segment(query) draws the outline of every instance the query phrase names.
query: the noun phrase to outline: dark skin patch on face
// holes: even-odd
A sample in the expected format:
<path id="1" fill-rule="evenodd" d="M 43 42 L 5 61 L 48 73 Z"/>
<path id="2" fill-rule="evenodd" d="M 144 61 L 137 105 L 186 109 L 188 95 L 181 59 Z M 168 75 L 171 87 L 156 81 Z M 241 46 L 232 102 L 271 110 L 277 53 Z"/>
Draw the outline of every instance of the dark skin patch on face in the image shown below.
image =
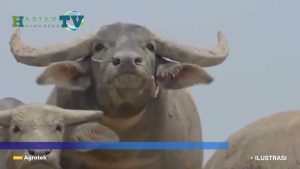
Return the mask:
<path id="1" fill-rule="evenodd" d="M 135 110 L 136 107 L 133 107 L 134 105 L 127 103 L 123 103 L 120 107 L 119 109 L 121 113 L 121 116 L 126 118 L 127 117 L 131 117 L 136 115 L 141 112 L 137 111 L 132 111 Z"/>

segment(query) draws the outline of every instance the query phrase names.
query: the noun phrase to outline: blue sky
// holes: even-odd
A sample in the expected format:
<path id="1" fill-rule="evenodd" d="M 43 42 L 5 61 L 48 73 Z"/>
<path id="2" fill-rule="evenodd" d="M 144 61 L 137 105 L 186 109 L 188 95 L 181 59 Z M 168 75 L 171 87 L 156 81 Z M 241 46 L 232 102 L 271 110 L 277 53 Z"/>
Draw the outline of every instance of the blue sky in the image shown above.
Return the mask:
<path id="1" fill-rule="evenodd" d="M 205 141 L 221 141 L 242 127 L 260 118 L 279 112 L 300 109 L 300 96 L 299 92 L 300 84 L 300 53 L 299 46 L 300 32 L 299 11 L 300 1 L 294 0 L 285 1 L 273 0 L 256 0 L 248 1 L 228 0 L 224 1 L 210 0 L 195 0 L 175 1 L 169 0 L 161 1 L 157 0 L 145 1 L 134 0 L 128 1 L 112 1 L 92 0 L 88 1 L 70 0 L 57 2 L 53 1 L 35 1 L 31 0 L 23 1 L 11 1 L 0 1 L 1 26 L 0 33 L 1 38 L 0 45 L 1 60 L 0 65 L 0 73 L 1 81 L 0 98 L 10 96 L 18 98 L 28 103 L 40 103 L 45 101 L 52 87 L 36 86 L 35 79 L 42 69 L 18 64 L 13 58 L 10 52 L 8 42 L 13 31 L 11 17 L 15 15 L 34 16 L 56 16 L 62 14 L 68 10 L 77 10 L 85 15 L 85 24 L 80 30 L 73 32 L 58 28 L 25 28 L 21 30 L 24 41 L 33 45 L 46 45 L 58 42 L 68 42 L 104 25 L 119 21 L 141 24 L 167 37 L 186 43 L 206 47 L 210 47 L 216 45 L 216 35 L 218 30 L 223 30 L 230 44 L 230 54 L 227 60 L 221 65 L 207 69 L 215 80 L 210 86 L 197 86 L 189 89 L 193 96 L 200 112 L 203 132 Z M 205 160 L 210 156 L 211 150 L 205 153 Z"/>

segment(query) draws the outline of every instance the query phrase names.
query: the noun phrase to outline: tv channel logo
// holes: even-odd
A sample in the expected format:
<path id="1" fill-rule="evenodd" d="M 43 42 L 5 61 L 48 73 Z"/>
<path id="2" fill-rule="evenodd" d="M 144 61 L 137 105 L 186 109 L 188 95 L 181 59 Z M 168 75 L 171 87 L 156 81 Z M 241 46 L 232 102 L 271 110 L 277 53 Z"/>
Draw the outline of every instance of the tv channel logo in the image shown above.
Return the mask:
<path id="1" fill-rule="evenodd" d="M 66 29 L 70 31 L 75 31 L 82 27 L 84 22 L 84 15 L 83 15 L 78 11 L 74 11 L 69 10 L 62 15 L 56 16 L 12 16 L 12 27 L 27 28 L 62 28 Z"/>

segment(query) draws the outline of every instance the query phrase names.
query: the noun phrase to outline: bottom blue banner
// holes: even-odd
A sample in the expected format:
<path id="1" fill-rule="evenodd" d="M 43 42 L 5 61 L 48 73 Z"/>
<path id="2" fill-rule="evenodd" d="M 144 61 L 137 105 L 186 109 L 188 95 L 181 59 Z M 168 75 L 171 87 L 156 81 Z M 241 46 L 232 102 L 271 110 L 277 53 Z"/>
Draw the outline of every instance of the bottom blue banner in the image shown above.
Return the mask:
<path id="1" fill-rule="evenodd" d="M 229 142 L 0 142 L 0 149 L 70 149 L 68 150 L 75 149 L 84 149 L 107 150 L 182 150 L 180 149 L 189 150 L 213 149 L 229 149 Z"/>

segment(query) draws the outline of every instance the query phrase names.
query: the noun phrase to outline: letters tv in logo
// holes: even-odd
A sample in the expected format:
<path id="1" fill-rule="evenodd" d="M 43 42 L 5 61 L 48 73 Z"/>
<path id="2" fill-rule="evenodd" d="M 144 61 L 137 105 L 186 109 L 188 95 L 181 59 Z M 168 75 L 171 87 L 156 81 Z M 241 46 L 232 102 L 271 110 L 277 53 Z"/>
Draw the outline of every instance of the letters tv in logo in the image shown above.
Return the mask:
<path id="1" fill-rule="evenodd" d="M 78 30 L 82 25 L 84 20 L 84 15 L 81 15 L 81 13 L 77 11 L 67 11 L 64 15 L 60 15 L 58 19 L 62 21 L 62 23 L 61 27 L 68 29 L 66 30 L 74 31 Z"/>
<path id="2" fill-rule="evenodd" d="M 84 15 L 77 11 L 68 11 L 63 14 L 64 15 L 54 16 L 12 16 L 12 27 L 31 28 L 64 28 L 71 31 L 75 31 L 82 27 L 84 20 Z"/>

